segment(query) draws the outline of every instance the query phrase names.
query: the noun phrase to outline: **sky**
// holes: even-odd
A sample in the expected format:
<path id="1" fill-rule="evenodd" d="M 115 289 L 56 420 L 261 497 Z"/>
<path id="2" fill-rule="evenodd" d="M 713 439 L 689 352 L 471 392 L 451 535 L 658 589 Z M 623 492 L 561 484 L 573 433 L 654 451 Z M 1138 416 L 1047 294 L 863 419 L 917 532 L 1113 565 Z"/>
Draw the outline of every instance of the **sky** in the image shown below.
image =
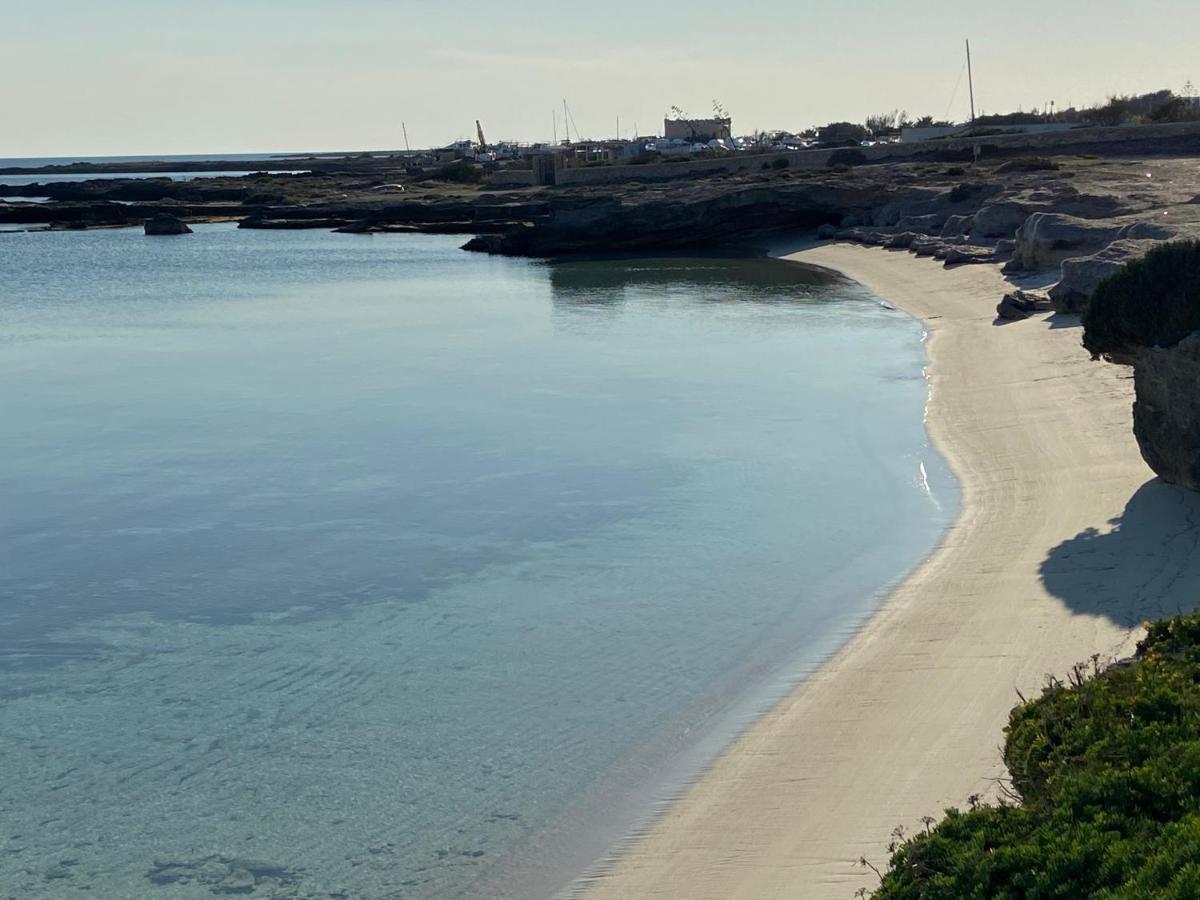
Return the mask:
<path id="1" fill-rule="evenodd" d="M 611 0 L 203 0 L 179 3 L 148 0 L 0 0 L 0 157 L 369 150 L 403 148 L 402 122 L 415 149 L 473 136 L 479 118 L 489 140 L 550 140 L 565 97 L 583 138 L 614 137 L 659 132 L 672 105 L 695 117 L 710 115 L 716 100 L 733 116 L 735 134 L 779 128 L 791 130 L 898 109 L 961 120 L 968 112 L 963 39 L 972 40 L 977 106 L 981 113 L 1098 102 L 1108 95 L 1200 84 L 1200 2 L 1190 0 L 1009 0 L 1005 4 L 938 0 L 651 0 L 638 4 Z"/>

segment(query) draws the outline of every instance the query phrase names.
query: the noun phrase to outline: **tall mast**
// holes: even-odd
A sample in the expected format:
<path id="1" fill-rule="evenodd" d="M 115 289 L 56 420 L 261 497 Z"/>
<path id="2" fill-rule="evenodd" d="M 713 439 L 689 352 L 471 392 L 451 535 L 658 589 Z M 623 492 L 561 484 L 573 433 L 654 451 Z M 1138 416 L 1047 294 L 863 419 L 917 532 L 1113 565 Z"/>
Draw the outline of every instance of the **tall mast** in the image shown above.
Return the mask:
<path id="1" fill-rule="evenodd" d="M 409 139 L 407 134 L 406 123 L 402 122 L 402 127 L 405 143 L 406 152 L 412 152 L 409 144 Z"/>
<path id="2" fill-rule="evenodd" d="M 970 47 L 969 38 L 966 42 L 967 63 L 971 110 L 971 126 L 975 124 L 976 117 L 975 104 L 973 85 L 973 76 Z"/>
<path id="3" fill-rule="evenodd" d="M 566 141 L 569 145 L 571 143 L 569 118 L 566 99 L 564 97 L 563 101 L 564 121 L 564 125 Z"/>
<path id="4" fill-rule="evenodd" d="M 557 111 L 554 109 L 552 109 L 553 131 L 553 138 L 554 146 L 558 147 L 557 128 Z"/>

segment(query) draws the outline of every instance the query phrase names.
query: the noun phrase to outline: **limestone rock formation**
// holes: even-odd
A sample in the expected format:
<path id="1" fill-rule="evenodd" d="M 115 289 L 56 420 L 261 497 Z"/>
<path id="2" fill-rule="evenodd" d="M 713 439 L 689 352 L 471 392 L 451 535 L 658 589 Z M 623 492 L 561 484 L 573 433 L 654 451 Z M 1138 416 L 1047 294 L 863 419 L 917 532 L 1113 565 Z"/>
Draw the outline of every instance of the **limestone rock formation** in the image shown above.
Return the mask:
<path id="1" fill-rule="evenodd" d="M 893 249 L 907 249 L 911 248 L 913 243 L 919 236 L 913 232 L 906 231 L 894 234 L 885 242 L 884 246 Z"/>
<path id="2" fill-rule="evenodd" d="M 1018 290 L 1005 295 L 997 307 L 997 318 L 1014 321 L 1023 320 L 1038 312 L 1049 311 L 1052 307 L 1051 301 L 1047 297 L 1028 291 Z"/>
<path id="3" fill-rule="evenodd" d="M 995 254 L 992 249 L 984 247 L 965 245 L 961 246 L 953 246 L 946 249 L 944 259 L 947 266 L 967 264 L 973 264 L 990 263 L 995 261 Z"/>
<path id="4" fill-rule="evenodd" d="M 952 215 L 946 221 L 939 235 L 943 238 L 954 238 L 963 236 L 967 234 L 971 231 L 974 217 L 967 215 Z"/>
<path id="5" fill-rule="evenodd" d="M 1060 265 L 1064 260 L 1097 252 L 1117 240 L 1127 239 L 1146 240 L 1168 240 L 1175 234 L 1174 229 L 1145 222 L 1121 223 L 1110 220 L 1092 221 L 1057 213 L 1038 212 L 1031 215 L 1017 231 L 1014 257 L 1005 271 L 1033 271 Z"/>
<path id="6" fill-rule="evenodd" d="M 974 216 L 970 232 L 972 239 L 1012 239 L 1020 227 L 1024 224 L 1030 213 L 1023 205 L 1009 201 L 1000 201 L 985 205 Z"/>
<path id="7" fill-rule="evenodd" d="M 1141 350 L 1134 362 L 1136 400 L 1134 406 L 1134 432 L 1143 456 L 1151 468 L 1166 481 L 1200 492 L 1200 393 L 1195 388 L 1200 382 L 1200 332 L 1196 332 L 1171 348 L 1152 347 Z"/>
<path id="8" fill-rule="evenodd" d="M 1081 313 L 1086 309 L 1088 301 L 1101 282 L 1118 271 L 1128 262 L 1141 257 L 1160 242 L 1153 240 L 1138 240 L 1124 239 L 1113 242 L 1097 253 L 1064 260 L 1061 265 L 1061 281 L 1050 290 L 1050 296 L 1056 310 L 1063 313 Z"/>
<path id="9" fill-rule="evenodd" d="M 145 235 L 158 236 L 181 235 L 193 233 L 191 228 L 178 217 L 165 213 L 159 213 L 146 221 L 144 227 Z"/>

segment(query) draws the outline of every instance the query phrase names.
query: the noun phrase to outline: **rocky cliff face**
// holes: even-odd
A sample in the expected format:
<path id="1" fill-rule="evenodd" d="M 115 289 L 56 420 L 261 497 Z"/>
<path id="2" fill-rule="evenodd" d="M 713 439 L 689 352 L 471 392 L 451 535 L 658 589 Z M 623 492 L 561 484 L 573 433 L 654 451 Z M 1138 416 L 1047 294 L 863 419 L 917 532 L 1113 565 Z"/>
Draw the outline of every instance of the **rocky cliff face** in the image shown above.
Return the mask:
<path id="1" fill-rule="evenodd" d="M 504 255 L 548 257 L 581 253 L 651 251 L 729 243 L 761 234 L 812 228 L 870 210 L 873 205 L 901 198 L 913 204 L 934 192 L 873 182 L 865 179 L 832 178 L 787 184 L 677 185 L 658 190 L 589 190 L 556 196 L 541 219 L 500 234 L 482 236 L 466 244 L 466 249 Z"/>
<path id="2" fill-rule="evenodd" d="M 1134 407 L 1134 432 L 1144 459 L 1155 472 L 1166 481 L 1200 492 L 1200 393 L 1195 389 L 1200 382 L 1200 331 L 1171 348 L 1150 348 L 1143 350 L 1132 360 L 1135 374 L 1136 399 Z"/>

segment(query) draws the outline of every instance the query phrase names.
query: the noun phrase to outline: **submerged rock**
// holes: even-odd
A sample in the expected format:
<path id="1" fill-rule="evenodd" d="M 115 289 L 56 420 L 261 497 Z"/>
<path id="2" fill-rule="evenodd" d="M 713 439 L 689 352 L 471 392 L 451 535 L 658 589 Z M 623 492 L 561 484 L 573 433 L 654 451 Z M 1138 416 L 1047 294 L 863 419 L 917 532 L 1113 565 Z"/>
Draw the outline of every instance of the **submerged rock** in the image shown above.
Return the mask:
<path id="1" fill-rule="evenodd" d="M 191 228 L 178 217 L 161 212 L 145 222 L 144 231 L 146 235 L 159 236 L 183 235 L 193 233 Z"/>

